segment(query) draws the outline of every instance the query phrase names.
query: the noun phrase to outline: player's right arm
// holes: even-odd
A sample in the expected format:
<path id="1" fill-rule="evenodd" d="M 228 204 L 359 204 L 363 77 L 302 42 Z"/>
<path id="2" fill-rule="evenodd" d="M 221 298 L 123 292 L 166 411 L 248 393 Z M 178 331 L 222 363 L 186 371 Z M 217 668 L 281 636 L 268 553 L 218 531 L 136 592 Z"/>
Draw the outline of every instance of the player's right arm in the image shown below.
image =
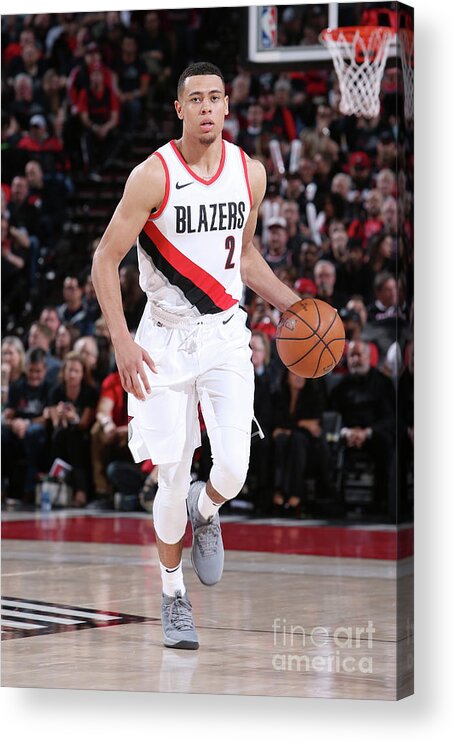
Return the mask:
<path id="1" fill-rule="evenodd" d="M 123 195 L 101 240 L 94 254 L 92 269 L 92 280 L 102 312 L 107 322 L 115 352 L 116 361 L 123 388 L 139 399 L 145 399 L 140 380 L 149 394 L 150 388 L 143 364 L 146 363 L 155 374 L 156 369 L 152 359 L 146 351 L 133 341 L 127 326 L 123 310 L 118 269 L 120 263 L 136 240 L 152 210 L 159 208 L 165 193 L 165 176 L 163 167 L 158 157 L 151 157 L 133 170 L 128 179 Z"/>

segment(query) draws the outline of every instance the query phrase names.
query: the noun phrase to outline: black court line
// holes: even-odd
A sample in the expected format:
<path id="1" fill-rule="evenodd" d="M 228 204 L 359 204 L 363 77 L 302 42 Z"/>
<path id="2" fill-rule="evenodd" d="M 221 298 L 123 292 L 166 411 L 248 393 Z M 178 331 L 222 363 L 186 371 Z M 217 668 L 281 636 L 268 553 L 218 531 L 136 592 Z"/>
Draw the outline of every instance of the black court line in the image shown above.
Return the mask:
<path id="1" fill-rule="evenodd" d="M 83 606 L 77 606 L 6 596 L 2 596 L 2 610 L 12 614 L 2 616 L 2 640 L 22 638 L 61 633 L 69 631 L 100 628 L 136 623 L 156 623 L 161 619 L 87 608 Z M 78 621 L 78 623 L 70 624 L 57 621 L 61 619 Z M 8 622 L 23 624 L 24 628 L 17 626 L 7 626 Z M 27 624 L 32 626 L 40 624 L 40 628 L 26 628 Z M 20 605 L 8 605 L 11 601 Z M 81 617 L 80 612 L 90 615 Z M 60 613 L 57 609 L 63 609 Z M 51 624 L 50 618 L 54 619 Z M 108 615 L 108 619 L 103 617 Z M 27 614 L 26 618 L 23 614 Z"/>

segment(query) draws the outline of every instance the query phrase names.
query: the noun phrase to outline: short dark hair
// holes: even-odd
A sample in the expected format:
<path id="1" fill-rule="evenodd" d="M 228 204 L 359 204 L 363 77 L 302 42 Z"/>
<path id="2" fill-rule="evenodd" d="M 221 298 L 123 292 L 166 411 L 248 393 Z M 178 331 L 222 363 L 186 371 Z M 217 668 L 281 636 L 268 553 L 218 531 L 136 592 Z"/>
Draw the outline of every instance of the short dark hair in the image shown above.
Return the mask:
<path id="1" fill-rule="evenodd" d="M 81 274 L 72 273 L 70 272 L 65 275 L 63 283 L 66 279 L 76 280 L 79 288 L 83 289 L 84 287 L 84 280 Z"/>
<path id="2" fill-rule="evenodd" d="M 47 355 L 46 351 L 41 348 L 35 348 L 29 350 L 26 354 L 25 361 L 26 365 L 34 364 L 43 363 L 44 366 L 47 366 Z"/>
<path id="3" fill-rule="evenodd" d="M 217 75 L 222 81 L 225 87 L 225 79 L 220 69 L 214 64 L 206 62 L 197 62 L 189 65 L 181 74 L 177 85 L 177 97 L 179 97 L 185 83 L 185 80 L 189 77 L 201 75 Z"/>

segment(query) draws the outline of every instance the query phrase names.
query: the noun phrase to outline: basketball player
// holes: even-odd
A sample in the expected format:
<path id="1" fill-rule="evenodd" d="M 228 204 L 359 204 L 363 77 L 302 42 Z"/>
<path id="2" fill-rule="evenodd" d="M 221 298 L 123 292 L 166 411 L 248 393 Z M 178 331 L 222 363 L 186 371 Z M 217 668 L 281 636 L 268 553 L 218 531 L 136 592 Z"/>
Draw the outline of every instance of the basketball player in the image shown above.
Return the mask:
<path id="1" fill-rule="evenodd" d="M 186 69 L 179 78 L 175 110 L 183 125 L 182 137 L 161 147 L 130 173 L 123 196 L 95 252 L 92 271 L 93 283 L 114 344 L 116 360 L 123 387 L 129 393 L 130 447 L 136 462 L 150 457 L 159 467 L 158 487 L 153 514 L 163 587 L 161 614 L 165 646 L 195 650 L 199 646 L 182 571 L 182 551 L 188 511 L 193 530 L 192 563 L 200 581 L 211 586 L 221 579 L 224 557 L 218 510 L 222 504 L 238 495 L 245 481 L 249 460 L 251 425 L 253 417 L 254 372 L 245 312 L 239 308 L 243 283 L 283 312 L 300 297 L 279 281 L 252 244 L 259 206 L 265 193 L 266 177 L 263 164 L 247 157 L 240 148 L 221 139 L 228 103 L 223 75 L 215 65 L 197 62 Z M 122 310 L 118 265 L 137 237 L 140 284 L 149 298 L 134 340 L 130 336 Z M 213 464 L 208 482 L 189 483 L 193 451 L 201 444 L 197 404 L 200 402 L 211 445 Z"/>

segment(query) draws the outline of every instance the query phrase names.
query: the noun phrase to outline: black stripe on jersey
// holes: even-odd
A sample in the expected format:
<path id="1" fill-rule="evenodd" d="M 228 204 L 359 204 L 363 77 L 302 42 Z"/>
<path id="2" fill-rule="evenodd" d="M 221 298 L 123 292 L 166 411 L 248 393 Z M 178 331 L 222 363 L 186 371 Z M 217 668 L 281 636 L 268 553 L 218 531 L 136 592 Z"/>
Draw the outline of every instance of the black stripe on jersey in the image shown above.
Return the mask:
<path id="1" fill-rule="evenodd" d="M 155 244 L 143 230 L 139 236 L 139 243 L 141 247 L 152 260 L 157 269 L 166 277 L 170 284 L 178 287 L 182 292 L 191 305 L 196 307 L 200 314 L 215 314 L 225 310 L 215 304 L 211 298 L 188 278 L 179 273 L 176 268 L 165 259 L 160 252 Z"/>

